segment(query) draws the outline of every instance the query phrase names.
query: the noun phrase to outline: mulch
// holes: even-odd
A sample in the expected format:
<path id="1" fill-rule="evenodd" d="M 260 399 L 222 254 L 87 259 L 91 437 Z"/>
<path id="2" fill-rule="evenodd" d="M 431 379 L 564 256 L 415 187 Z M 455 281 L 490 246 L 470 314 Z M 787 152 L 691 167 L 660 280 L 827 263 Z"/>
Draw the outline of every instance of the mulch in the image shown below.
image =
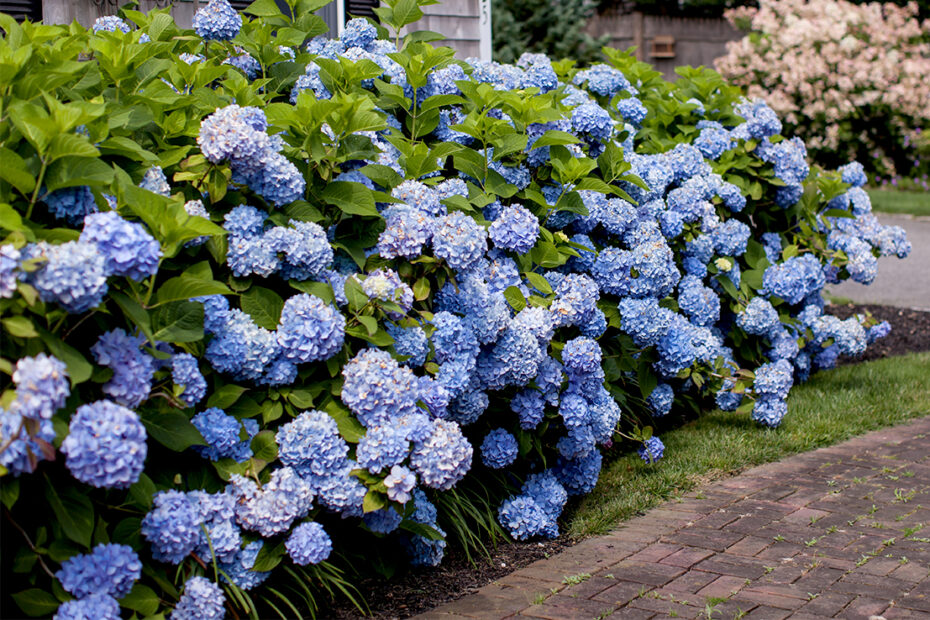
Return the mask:
<path id="1" fill-rule="evenodd" d="M 916 352 L 930 351 L 930 312 L 877 305 L 844 304 L 826 306 L 826 312 L 844 320 L 856 314 L 871 313 L 877 320 L 886 320 L 892 325 L 892 331 L 888 336 L 871 344 L 863 355 L 855 357 L 842 356 L 838 361 L 839 364 L 849 364 L 875 360 L 893 356 Z"/>
<path id="2" fill-rule="evenodd" d="M 361 593 L 370 606 L 372 618 L 383 620 L 409 617 L 429 610 L 475 592 L 482 587 L 536 561 L 554 554 L 578 541 L 563 536 L 555 540 L 508 543 L 490 550 L 490 558 L 479 557 L 471 564 L 462 553 L 452 548 L 439 568 L 410 570 L 390 580 L 379 578 L 366 579 L 357 584 Z M 930 350 L 930 312 L 904 309 L 885 306 L 848 304 L 826 306 L 826 312 L 844 319 L 859 313 L 870 313 L 879 320 L 887 320 L 892 326 L 891 334 L 871 345 L 865 354 L 856 358 L 840 357 L 839 364 L 859 363 L 886 357 Z M 361 617 L 357 609 L 344 605 L 322 610 L 320 617 L 345 619 Z"/>

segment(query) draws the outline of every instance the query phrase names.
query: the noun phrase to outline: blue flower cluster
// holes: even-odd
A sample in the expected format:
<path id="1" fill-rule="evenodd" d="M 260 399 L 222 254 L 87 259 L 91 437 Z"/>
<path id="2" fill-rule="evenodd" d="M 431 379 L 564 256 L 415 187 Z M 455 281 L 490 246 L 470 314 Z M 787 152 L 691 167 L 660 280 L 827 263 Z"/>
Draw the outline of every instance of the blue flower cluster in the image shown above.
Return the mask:
<path id="1" fill-rule="evenodd" d="M 225 598 L 221 588 L 215 583 L 203 577 L 196 576 L 191 578 L 186 582 L 183 593 L 176 607 L 170 616 L 171 620 L 222 620 L 225 616 L 224 602 Z"/>
<path id="2" fill-rule="evenodd" d="M 242 24 L 242 19 L 238 12 L 231 6 L 227 0 L 211 0 L 208 4 L 196 12 L 193 18 L 192 25 L 197 35 L 206 40 L 224 41 L 233 39 L 240 31 Z"/>
<path id="3" fill-rule="evenodd" d="M 142 564 L 136 552 L 130 546 L 117 544 L 98 544 L 90 554 L 76 555 L 63 562 L 56 576 L 65 590 L 79 598 L 97 594 L 108 595 L 118 599 L 128 594 L 134 584 L 141 576 Z"/>
<path id="4" fill-rule="evenodd" d="M 270 136 L 266 133 L 267 121 L 262 110 L 252 107 L 243 107 L 233 104 L 220 109 L 203 120 L 198 138 L 202 151 L 210 162 L 219 163 L 228 160 L 233 173 L 233 181 L 247 186 L 269 203 L 279 207 L 292 203 L 303 195 L 307 183 L 295 165 L 280 153 L 284 143 L 279 136 Z"/>
<path id="5" fill-rule="evenodd" d="M 321 525 L 314 522 L 307 522 L 296 526 L 285 542 L 285 547 L 292 560 L 298 565 L 317 564 L 327 559 L 332 552 L 332 541 Z"/>
<path id="6" fill-rule="evenodd" d="M 70 420 L 68 436 L 61 443 L 61 450 L 66 456 L 65 464 L 75 478 L 86 484 L 96 487 L 124 489 L 136 482 L 142 472 L 147 453 L 146 432 L 136 413 L 111 401 L 102 400 L 79 407 Z"/>

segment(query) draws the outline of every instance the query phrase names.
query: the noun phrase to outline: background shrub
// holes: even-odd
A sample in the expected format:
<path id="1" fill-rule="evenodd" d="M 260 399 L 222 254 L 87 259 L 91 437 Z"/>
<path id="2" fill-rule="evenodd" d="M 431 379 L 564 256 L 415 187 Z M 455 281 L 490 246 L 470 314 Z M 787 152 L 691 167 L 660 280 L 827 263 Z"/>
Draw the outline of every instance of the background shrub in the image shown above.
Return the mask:
<path id="1" fill-rule="evenodd" d="M 930 69 L 930 22 L 917 19 L 917 5 L 898 6 L 890 3 L 853 4 L 842 0 L 819 0 L 810 3 L 797 0 L 764 0 L 758 9 L 737 9 L 727 15 L 734 24 L 748 25 L 750 33 L 740 41 L 728 43 L 728 54 L 716 62 L 717 69 L 731 81 L 745 87 L 750 96 L 764 96 L 792 131 L 804 137 L 815 160 L 826 166 L 836 166 L 849 159 L 860 159 L 871 174 L 917 178 L 928 172 L 927 152 L 920 135 L 930 124 L 930 83 L 925 79 Z"/>

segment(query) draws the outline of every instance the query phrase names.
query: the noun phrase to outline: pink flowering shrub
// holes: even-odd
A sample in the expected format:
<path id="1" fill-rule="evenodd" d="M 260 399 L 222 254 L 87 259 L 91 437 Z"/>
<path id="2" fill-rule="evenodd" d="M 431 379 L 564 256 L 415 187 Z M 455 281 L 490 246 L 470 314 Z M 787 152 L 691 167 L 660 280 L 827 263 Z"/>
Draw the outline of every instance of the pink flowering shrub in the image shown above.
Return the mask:
<path id="1" fill-rule="evenodd" d="M 856 158 L 877 175 L 915 177 L 926 171 L 929 157 L 920 158 L 918 135 L 930 127 L 930 20 L 919 21 L 915 3 L 902 7 L 887 3 L 853 4 L 845 0 L 760 0 L 758 9 L 744 7 L 727 12 L 727 18 L 738 27 L 750 30 L 746 37 L 728 44 L 728 54 L 716 61 L 716 68 L 733 82 L 746 88 L 750 97 L 764 97 L 792 131 L 804 138 L 813 158 L 825 166 Z"/>

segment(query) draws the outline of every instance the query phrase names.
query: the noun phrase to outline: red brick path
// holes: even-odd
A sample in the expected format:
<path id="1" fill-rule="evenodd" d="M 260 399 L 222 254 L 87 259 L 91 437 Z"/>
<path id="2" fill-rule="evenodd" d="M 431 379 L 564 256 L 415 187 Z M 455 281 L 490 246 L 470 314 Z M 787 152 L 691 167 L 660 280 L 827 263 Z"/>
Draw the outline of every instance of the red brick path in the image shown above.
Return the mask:
<path id="1" fill-rule="evenodd" d="M 551 558 L 539 561 L 465 597 L 418 617 L 422 620 L 522 617 L 553 619 L 640 618 L 794 619 L 841 618 L 930 619 L 930 417 L 916 422 L 876 432 L 840 444 L 756 468 L 688 494 L 629 521 L 607 536 L 588 539 Z"/>

